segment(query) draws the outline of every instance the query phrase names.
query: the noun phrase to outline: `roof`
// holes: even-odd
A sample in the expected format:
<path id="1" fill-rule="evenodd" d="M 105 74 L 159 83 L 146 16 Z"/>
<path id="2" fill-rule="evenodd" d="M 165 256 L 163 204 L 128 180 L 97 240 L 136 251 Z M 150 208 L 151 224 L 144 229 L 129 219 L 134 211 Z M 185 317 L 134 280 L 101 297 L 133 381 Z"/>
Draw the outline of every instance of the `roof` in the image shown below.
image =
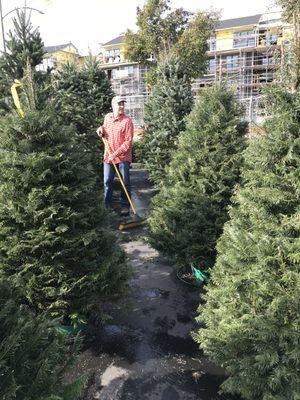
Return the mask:
<path id="1" fill-rule="evenodd" d="M 44 47 L 45 52 L 50 53 L 57 52 L 55 51 L 61 50 L 71 45 L 72 46 L 77 50 L 77 49 L 70 41 L 69 43 L 57 45 Z"/>
<path id="2" fill-rule="evenodd" d="M 221 30 L 226 29 L 243 26 L 254 25 L 258 24 L 259 21 L 262 15 L 263 14 L 257 14 L 255 15 L 249 16 L 231 19 L 223 20 L 222 20 L 218 22 L 216 30 Z"/>
<path id="3" fill-rule="evenodd" d="M 110 45 L 119 44 L 123 43 L 124 39 L 124 35 L 121 35 L 117 37 L 106 43 L 102 44 L 102 46 Z"/>
<path id="4" fill-rule="evenodd" d="M 255 15 L 237 18 L 232 19 L 222 20 L 218 22 L 216 30 L 230 29 L 230 28 L 246 26 L 252 25 L 256 25 L 260 22 L 259 21 L 263 14 L 257 14 Z M 119 36 L 106 43 L 102 44 L 102 46 L 112 45 L 116 44 L 120 44 L 124 42 L 124 35 L 119 35 Z"/>

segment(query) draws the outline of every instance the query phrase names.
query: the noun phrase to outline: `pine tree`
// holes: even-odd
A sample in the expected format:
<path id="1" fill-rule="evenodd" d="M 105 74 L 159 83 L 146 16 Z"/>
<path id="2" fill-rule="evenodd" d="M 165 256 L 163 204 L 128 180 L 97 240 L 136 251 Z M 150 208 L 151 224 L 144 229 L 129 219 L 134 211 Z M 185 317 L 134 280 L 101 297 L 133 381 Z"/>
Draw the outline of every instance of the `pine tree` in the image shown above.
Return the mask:
<path id="1" fill-rule="evenodd" d="M 231 220 L 225 225 L 224 232 L 217 246 L 218 255 L 205 298 L 206 304 L 199 309 L 199 319 L 207 326 L 196 335 L 196 339 L 207 354 L 216 362 L 225 368 L 230 376 L 223 385 L 224 390 L 242 395 L 244 399 L 267 400 L 294 400 L 299 398 L 300 388 L 300 338 L 299 334 L 300 320 L 300 222 L 300 90 L 293 94 L 274 87 L 269 98 L 273 106 L 273 117 L 266 123 L 267 135 L 252 140 L 245 154 L 245 164 L 242 176 L 242 184 L 234 196 L 234 205 L 230 211 Z"/>
<path id="2" fill-rule="evenodd" d="M 127 275 L 124 255 L 110 231 L 101 195 L 95 192 L 95 176 L 91 169 L 90 157 L 77 142 L 72 127 L 65 126 L 50 105 L 41 111 L 26 109 L 24 118 L 14 115 L 8 115 L 0 120 L 1 155 L 0 162 L 0 271 L 16 286 L 20 287 L 29 304 L 39 311 L 45 311 L 53 317 L 62 316 L 72 320 L 77 320 L 86 315 L 95 304 L 101 305 L 101 298 L 118 295 L 126 286 Z"/>
<path id="3" fill-rule="evenodd" d="M 35 316 L 24 304 L 20 306 L 18 296 L 1 277 L 0 283 L 0 397 L 4 400 L 46 400 L 51 398 L 59 400 L 67 399 L 66 394 L 70 391 L 71 386 L 76 387 L 78 383 L 63 388 L 63 374 L 73 356 L 67 345 L 64 337 L 55 328 L 54 324 L 46 320 L 44 316 Z M 73 395 L 72 400 L 78 398 Z"/>
<path id="4" fill-rule="evenodd" d="M 240 121 L 241 109 L 234 97 L 233 93 L 222 86 L 203 89 L 187 121 L 187 130 L 180 135 L 178 148 L 174 153 L 160 192 L 152 201 L 152 212 L 149 220 L 150 232 L 150 241 L 153 246 L 179 263 L 199 262 L 204 260 L 210 263 L 214 261 L 216 241 L 222 232 L 223 225 L 228 218 L 227 208 L 235 185 L 238 181 L 242 158 L 242 151 L 245 146 L 245 123 Z"/>
<path id="5" fill-rule="evenodd" d="M 141 143 L 143 150 L 145 165 L 149 173 L 149 177 L 156 185 L 160 185 L 165 173 L 165 166 L 169 164 L 172 152 L 177 146 L 179 133 L 185 129 L 185 116 L 190 112 L 193 101 L 190 81 L 185 74 L 183 66 L 177 57 L 173 55 L 169 55 L 163 59 L 158 66 L 157 77 L 157 83 L 154 87 L 149 99 L 145 106 L 145 118 L 146 131 Z"/>
<path id="6" fill-rule="evenodd" d="M 101 145 L 95 130 L 103 123 L 104 115 L 111 109 L 111 101 L 113 94 L 110 83 L 97 61 L 90 57 L 85 63 L 83 67 L 76 66 L 75 64 L 65 64 L 57 76 L 56 81 L 56 88 L 54 95 L 58 114 L 60 114 L 66 124 L 72 124 L 74 125 L 81 140 L 86 149 L 92 154 L 92 162 L 95 170 L 99 175 L 101 163 Z"/>
<path id="7" fill-rule="evenodd" d="M 0 91 L 1 95 L 0 100 L 0 113 L 2 114 L 8 111 L 12 108 L 12 101 L 10 92 L 10 88 L 15 79 L 21 80 L 24 76 L 28 63 L 34 72 L 35 78 L 39 80 L 41 84 L 46 84 L 50 78 L 49 73 L 42 73 L 35 71 L 35 67 L 42 62 L 44 54 L 44 45 L 39 33 L 38 29 L 34 29 L 31 23 L 30 18 L 26 12 L 22 10 L 17 10 L 17 18 L 13 18 L 14 30 L 9 32 L 9 38 L 6 43 L 8 51 L 7 53 L 3 53 L 0 59 Z"/>

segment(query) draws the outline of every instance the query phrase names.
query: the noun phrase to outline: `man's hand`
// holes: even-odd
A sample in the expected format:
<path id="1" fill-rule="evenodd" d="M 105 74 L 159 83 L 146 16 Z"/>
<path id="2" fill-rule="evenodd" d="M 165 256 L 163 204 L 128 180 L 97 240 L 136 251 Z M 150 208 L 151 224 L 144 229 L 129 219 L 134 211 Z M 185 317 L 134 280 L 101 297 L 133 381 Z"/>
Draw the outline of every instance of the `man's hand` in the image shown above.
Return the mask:
<path id="1" fill-rule="evenodd" d="M 104 133 L 103 132 L 102 126 L 100 126 L 96 131 L 97 135 L 101 138 L 101 137 L 105 137 Z"/>

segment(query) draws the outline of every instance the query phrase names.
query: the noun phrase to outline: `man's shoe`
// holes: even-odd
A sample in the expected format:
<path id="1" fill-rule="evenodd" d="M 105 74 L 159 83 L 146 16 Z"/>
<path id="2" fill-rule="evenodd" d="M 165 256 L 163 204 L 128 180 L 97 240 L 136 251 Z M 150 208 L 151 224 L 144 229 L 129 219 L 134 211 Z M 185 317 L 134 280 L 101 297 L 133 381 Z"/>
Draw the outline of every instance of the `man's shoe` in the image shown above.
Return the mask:
<path id="1" fill-rule="evenodd" d="M 124 207 L 122 208 L 120 214 L 121 212 L 121 216 L 128 216 L 130 212 L 130 209 L 126 207 Z"/>

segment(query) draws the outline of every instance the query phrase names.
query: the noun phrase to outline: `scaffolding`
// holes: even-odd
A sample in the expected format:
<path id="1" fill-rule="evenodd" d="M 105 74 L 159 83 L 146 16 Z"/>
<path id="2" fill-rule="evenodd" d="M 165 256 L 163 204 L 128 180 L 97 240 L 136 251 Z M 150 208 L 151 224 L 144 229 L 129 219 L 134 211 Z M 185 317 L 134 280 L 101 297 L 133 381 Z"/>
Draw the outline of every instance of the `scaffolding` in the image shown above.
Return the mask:
<path id="1" fill-rule="evenodd" d="M 254 121 L 258 122 L 259 118 L 263 112 L 261 105 L 262 101 L 262 87 L 273 82 L 280 58 L 280 54 L 275 58 L 275 48 L 269 49 L 240 49 L 239 53 L 234 55 L 219 54 L 215 54 L 214 58 L 210 59 L 209 72 L 202 78 L 198 79 L 193 82 L 193 90 L 196 94 L 200 88 L 206 86 L 214 84 L 223 80 L 228 86 L 233 87 L 240 102 L 244 104 L 245 108 L 245 117 L 249 122 Z"/>
<path id="2" fill-rule="evenodd" d="M 148 90 L 145 81 L 145 75 L 147 71 L 147 67 L 144 67 L 136 63 L 126 64 L 123 63 L 107 71 L 113 90 L 116 95 L 123 95 L 126 99 L 126 113 L 132 118 L 135 130 L 143 127 L 144 105 L 148 97 Z"/>
<path id="3" fill-rule="evenodd" d="M 192 87 L 195 95 L 203 87 L 223 81 L 229 86 L 234 88 L 238 100 L 243 104 L 245 112 L 244 117 L 252 125 L 258 125 L 265 119 L 265 110 L 263 104 L 263 96 L 262 88 L 272 83 L 276 77 L 276 72 L 280 66 L 282 55 L 284 42 L 283 37 L 283 28 L 279 13 L 270 13 L 261 16 L 260 20 L 255 29 L 248 31 L 233 32 L 233 37 L 232 48 L 227 50 L 222 50 L 222 44 L 219 39 L 217 48 L 217 40 L 213 36 L 209 42 L 210 49 L 208 57 L 207 73 L 201 78 L 195 80 Z"/>

